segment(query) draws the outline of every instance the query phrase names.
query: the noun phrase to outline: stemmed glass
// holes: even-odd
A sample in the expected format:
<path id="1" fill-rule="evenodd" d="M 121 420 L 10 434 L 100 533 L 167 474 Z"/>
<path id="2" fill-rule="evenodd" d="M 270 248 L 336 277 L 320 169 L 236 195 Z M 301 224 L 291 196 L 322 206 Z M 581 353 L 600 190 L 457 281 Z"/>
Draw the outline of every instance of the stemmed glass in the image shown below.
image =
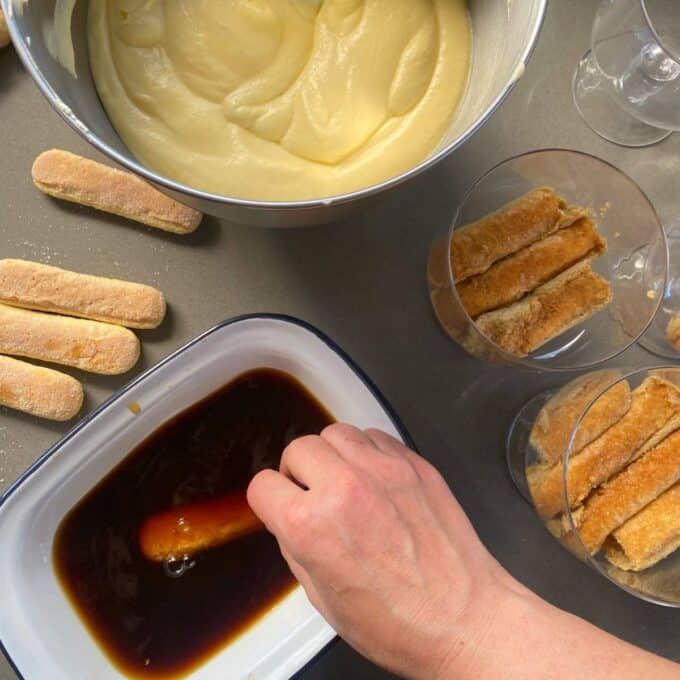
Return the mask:
<path id="1" fill-rule="evenodd" d="M 628 147 L 644 147 L 659 142 L 676 130 L 680 130 L 680 3 L 676 0 L 600 0 L 592 31 L 591 48 L 580 61 L 573 79 L 573 95 L 578 111 L 590 128 L 606 140 Z"/>
<path id="2" fill-rule="evenodd" d="M 642 347 L 659 357 L 676 361 L 680 359 L 680 350 L 671 344 L 670 335 L 677 335 L 677 331 L 670 332 L 670 323 L 676 323 L 680 312 L 680 276 L 677 271 L 680 264 L 680 219 L 666 224 L 666 235 L 669 251 L 669 275 L 665 289 L 662 295 L 659 310 L 648 330 L 641 336 L 639 343 Z"/>
<path id="3" fill-rule="evenodd" d="M 625 429 L 629 435 L 635 419 L 661 419 L 658 410 L 637 415 L 634 390 L 650 379 L 658 379 L 680 388 L 680 368 L 663 366 L 629 371 L 605 369 L 580 376 L 559 389 L 550 390 L 535 397 L 522 408 L 511 429 L 507 447 L 507 461 L 511 476 L 521 494 L 532 504 L 548 529 L 571 553 L 627 592 L 646 601 L 667 606 L 680 607 L 680 529 L 677 523 L 680 486 L 670 465 L 663 474 L 646 469 L 647 480 L 622 472 L 639 463 L 646 453 L 677 433 L 677 415 L 672 415 L 666 424 L 638 435 L 642 444 L 630 453 L 630 459 L 614 467 L 607 461 Z M 589 470 L 588 487 L 583 487 L 583 472 Z M 594 464 L 588 468 L 582 462 L 589 457 Z M 653 491 L 646 488 L 653 477 Z M 598 451 L 603 458 L 591 455 Z M 620 493 L 626 496 L 620 504 Z"/>
<path id="4" fill-rule="evenodd" d="M 490 170 L 474 184 L 462 202 L 451 227 L 439 234 L 432 245 L 428 265 L 429 293 L 435 315 L 444 331 L 472 355 L 484 361 L 519 366 L 540 371 L 571 371 L 592 368 L 616 356 L 638 340 L 656 315 L 667 281 L 668 253 L 664 232 L 654 209 L 645 195 L 632 179 L 613 166 L 589 154 L 565 149 L 548 149 L 530 152 L 508 159 Z M 451 270 L 451 245 L 454 231 L 480 219 L 531 190 L 548 185 L 569 203 L 581 206 L 593 215 L 600 233 L 608 242 L 607 252 L 592 263 L 593 269 L 610 283 L 614 298 L 606 309 L 557 337 L 525 357 L 513 355 L 496 344 L 479 330 L 474 319 L 469 316 L 458 294 Z"/>

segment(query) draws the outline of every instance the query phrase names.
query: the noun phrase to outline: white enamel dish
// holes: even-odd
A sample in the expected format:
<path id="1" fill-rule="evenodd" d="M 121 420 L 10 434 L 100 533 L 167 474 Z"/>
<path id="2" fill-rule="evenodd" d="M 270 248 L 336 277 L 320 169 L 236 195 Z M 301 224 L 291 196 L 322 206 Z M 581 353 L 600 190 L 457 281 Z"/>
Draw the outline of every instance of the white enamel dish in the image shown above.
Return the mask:
<path id="1" fill-rule="evenodd" d="M 125 677 L 111 663 L 84 626 L 58 583 L 52 561 L 52 546 L 56 530 L 67 512 L 140 443 L 163 423 L 250 369 L 268 367 L 285 371 L 304 384 L 337 419 L 363 427 L 379 427 L 411 445 L 409 437 L 388 404 L 364 374 L 333 342 L 315 329 L 293 318 L 270 315 L 255 315 L 227 321 L 200 336 L 123 388 L 74 428 L 32 466 L 0 497 L 0 526 L 2 602 L 0 606 L 0 645 L 19 675 L 27 680 L 118 679 Z M 300 586 L 238 638 L 186 677 L 192 680 L 274 680 L 289 678 L 302 668 L 332 640 L 336 634 L 310 604 Z M 129 408 L 132 403 L 142 408 L 138 416 Z"/>

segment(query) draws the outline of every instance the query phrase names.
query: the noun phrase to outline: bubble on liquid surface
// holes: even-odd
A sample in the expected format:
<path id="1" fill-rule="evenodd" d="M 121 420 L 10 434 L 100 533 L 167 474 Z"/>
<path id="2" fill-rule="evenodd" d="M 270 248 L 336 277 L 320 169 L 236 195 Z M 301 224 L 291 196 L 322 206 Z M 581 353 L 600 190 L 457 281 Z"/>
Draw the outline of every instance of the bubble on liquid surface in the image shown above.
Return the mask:
<path id="1" fill-rule="evenodd" d="M 194 567 L 197 562 L 188 555 L 184 555 L 180 557 L 174 556 L 168 557 L 163 564 L 163 568 L 166 575 L 172 578 L 180 578 L 188 571 Z"/>

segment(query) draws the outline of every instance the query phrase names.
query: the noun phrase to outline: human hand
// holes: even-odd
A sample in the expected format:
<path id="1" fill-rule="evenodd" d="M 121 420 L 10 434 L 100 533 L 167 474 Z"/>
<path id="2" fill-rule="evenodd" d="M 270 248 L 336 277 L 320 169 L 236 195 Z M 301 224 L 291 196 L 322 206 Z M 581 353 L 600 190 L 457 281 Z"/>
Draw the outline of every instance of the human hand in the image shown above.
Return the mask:
<path id="1" fill-rule="evenodd" d="M 265 469 L 253 479 L 247 493 L 251 507 L 278 540 L 281 551 L 314 606 L 350 645 L 377 663 L 401 675 L 414 678 L 451 677 L 453 667 L 468 666 L 502 602 L 501 591 L 512 581 L 486 551 L 442 477 L 430 464 L 395 439 L 377 430 L 361 431 L 351 426 L 336 424 L 325 429 L 320 436 L 307 436 L 292 442 L 283 453 L 279 472 Z"/>

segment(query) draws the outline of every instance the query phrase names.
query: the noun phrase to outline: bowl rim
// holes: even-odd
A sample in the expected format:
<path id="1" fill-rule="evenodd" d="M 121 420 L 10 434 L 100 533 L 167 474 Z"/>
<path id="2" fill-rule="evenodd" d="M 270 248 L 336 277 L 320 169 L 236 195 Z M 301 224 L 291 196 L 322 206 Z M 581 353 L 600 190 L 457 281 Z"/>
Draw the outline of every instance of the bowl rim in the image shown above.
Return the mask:
<path id="1" fill-rule="evenodd" d="M 495 164 L 476 179 L 470 186 L 457 206 L 446 236 L 448 252 L 450 252 L 452 238 L 455 231 L 462 226 L 459 222 L 462 211 L 472 195 L 485 180 L 499 169 L 524 157 L 552 153 L 564 153 L 582 157 L 603 165 L 619 174 L 638 190 L 642 198 L 648 205 L 658 227 L 665 254 L 665 270 L 662 290 L 666 290 L 670 275 L 670 257 L 668 241 L 662 221 L 646 191 L 626 172 L 614 164 L 589 152 L 561 147 L 545 147 L 525 151 L 506 158 Z M 530 356 L 520 357 L 507 351 L 481 332 L 461 301 L 454 279 L 451 257 L 447 260 L 448 285 L 468 325 L 475 330 L 502 360 L 503 365 L 520 367 L 524 369 L 544 371 L 548 373 L 571 373 L 582 371 L 595 370 L 605 363 L 618 357 L 641 339 L 653 323 L 663 302 L 663 294 L 657 297 L 653 313 L 636 336 L 628 342 L 605 357 L 578 366 L 554 366 L 540 362 Z"/>
<path id="2" fill-rule="evenodd" d="M 129 158 L 118 152 L 89 129 L 62 100 L 45 78 L 35 62 L 16 25 L 13 4 L 15 0 L 0 0 L 0 6 L 6 15 L 9 31 L 16 49 L 24 65 L 52 107 L 68 125 L 99 151 L 125 168 L 166 190 L 179 193 L 201 201 L 252 209 L 276 211 L 310 210 L 322 207 L 338 206 L 369 197 L 400 185 L 433 166 L 467 141 L 484 125 L 506 99 L 517 83 L 536 47 L 547 13 L 548 0 L 537 0 L 537 16 L 514 70 L 498 94 L 484 110 L 481 116 L 464 133 L 449 144 L 405 172 L 372 185 L 347 193 L 299 201 L 262 201 L 225 196 L 196 189 L 154 172 L 133 158 L 131 153 Z"/>
<path id="3" fill-rule="evenodd" d="M 23 485 L 32 476 L 67 443 L 82 430 L 128 392 L 189 349 L 200 343 L 208 337 L 230 326 L 252 321 L 274 321 L 293 326 L 310 333 L 343 361 L 365 387 L 392 423 L 405 445 L 414 451 L 418 451 L 417 446 L 403 422 L 381 391 L 361 367 L 330 337 L 311 323 L 290 315 L 264 312 L 239 315 L 228 318 L 198 335 L 140 374 L 111 395 L 98 406 L 80 420 L 41 455 L 12 482 L 0 495 L 0 514 L 6 503 Z M 15 663 L 3 640 L 0 637 L 0 651 L 20 680 L 27 680 Z M 338 639 L 337 635 L 323 647 L 320 651 L 295 673 L 295 677 L 321 657 Z"/>

